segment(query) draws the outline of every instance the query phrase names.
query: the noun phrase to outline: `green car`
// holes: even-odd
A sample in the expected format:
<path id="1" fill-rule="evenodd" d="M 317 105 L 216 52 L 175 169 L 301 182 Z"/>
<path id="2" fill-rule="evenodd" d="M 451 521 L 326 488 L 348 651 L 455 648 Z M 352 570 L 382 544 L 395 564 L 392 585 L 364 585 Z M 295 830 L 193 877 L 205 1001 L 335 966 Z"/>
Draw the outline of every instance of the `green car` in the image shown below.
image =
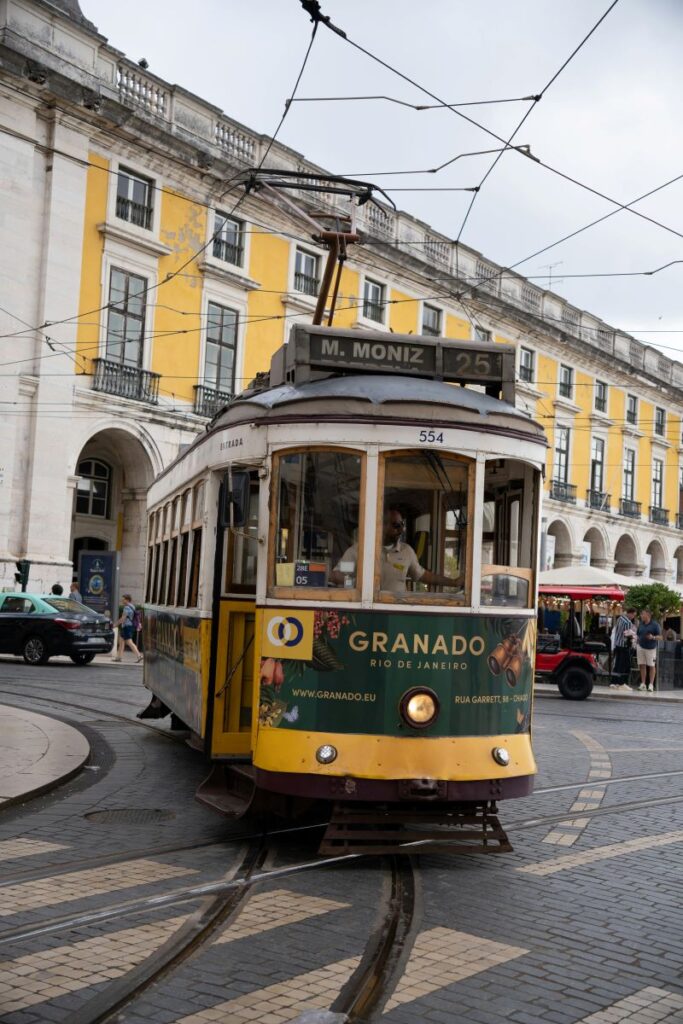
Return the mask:
<path id="1" fill-rule="evenodd" d="M 66 655 L 77 665 L 85 665 L 92 661 L 96 654 L 110 652 L 114 642 L 113 626 L 110 619 L 69 598 L 53 595 L 36 595 L 16 592 L 0 594 L 0 654 L 22 655 L 26 663 L 37 665 L 45 664 L 51 656 Z"/>

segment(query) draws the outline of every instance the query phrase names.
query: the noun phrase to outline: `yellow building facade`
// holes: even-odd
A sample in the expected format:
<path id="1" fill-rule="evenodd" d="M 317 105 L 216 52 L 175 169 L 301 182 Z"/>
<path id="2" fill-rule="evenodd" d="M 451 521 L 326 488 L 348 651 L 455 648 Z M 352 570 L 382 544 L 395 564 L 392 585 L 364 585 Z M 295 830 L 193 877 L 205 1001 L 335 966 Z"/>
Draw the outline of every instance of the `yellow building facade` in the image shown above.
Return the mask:
<path id="1" fill-rule="evenodd" d="M 246 189 L 250 169 L 257 166 L 269 142 L 193 95 L 148 73 L 113 49 L 87 23 L 38 0 L 24 0 L 34 17 L 14 20 L 12 4 L 3 9 L 8 28 L 47 73 L 18 83 L 9 63 L 0 75 L 0 127 L 9 146 L 4 168 L 17 196 L 17 218 L 32 225 L 25 240 L 5 239 L 3 271 L 16 299 L 2 326 L 7 334 L 33 326 L 30 351 L 16 363 L 16 380 L 3 386 L 16 405 L 4 493 L 0 496 L 0 585 L 17 557 L 29 557 L 46 585 L 58 576 L 67 581 L 82 549 L 120 551 L 122 585 L 139 596 L 144 565 L 144 504 L 147 485 L 234 395 L 265 369 L 295 322 L 311 322 L 327 252 L 312 227 L 310 216 L 347 216 L 348 200 L 319 192 Z M 669 582 L 683 579 L 683 506 L 681 502 L 683 366 L 466 247 L 455 243 L 406 213 L 369 202 L 354 211 L 360 241 L 348 249 L 337 298 L 336 326 L 512 343 L 517 348 L 517 402 L 545 425 L 548 441 L 544 537 L 545 560 L 558 566 L 584 561 Z M 269 165 L 293 172 L 324 173 L 278 142 L 269 150 Z M 8 509 L 20 501 L 29 510 L 23 526 L 13 522 Z M 59 513 L 46 534 L 44 506 L 47 493 Z M 35 197 L 47 188 L 52 201 L 38 207 Z M 66 39 L 80 43 L 65 59 Z M 27 438 L 32 438 L 27 459 L 20 454 Z"/>

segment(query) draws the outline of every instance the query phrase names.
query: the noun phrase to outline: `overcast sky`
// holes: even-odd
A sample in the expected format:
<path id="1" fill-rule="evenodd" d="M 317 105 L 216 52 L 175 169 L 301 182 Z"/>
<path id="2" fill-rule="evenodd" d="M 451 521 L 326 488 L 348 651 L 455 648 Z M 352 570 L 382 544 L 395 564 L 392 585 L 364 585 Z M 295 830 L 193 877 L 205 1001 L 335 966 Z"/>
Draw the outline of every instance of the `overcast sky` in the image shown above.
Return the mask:
<path id="1" fill-rule="evenodd" d="M 539 102 L 516 138 L 544 162 L 624 204 L 683 173 L 682 91 L 683 0 L 621 0 Z M 608 0 L 322 0 L 321 9 L 355 41 L 449 103 L 521 97 L 539 93 L 606 9 Z M 153 72 L 198 94 L 256 131 L 270 134 L 277 125 L 308 45 L 312 25 L 297 0 L 136 0 L 81 0 L 81 8 L 113 45 L 135 60 L 145 56 Z M 650 277 L 573 278 L 568 275 L 644 271 L 683 257 L 683 239 L 624 210 L 602 224 L 518 267 L 545 288 L 551 263 L 552 287 L 573 303 L 683 359 L 683 263 Z M 293 104 L 278 139 L 334 173 L 364 173 L 431 168 L 460 153 L 493 148 L 497 141 L 446 109 L 417 112 L 385 101 Z M 478 195 L 461 240 L 498 263 L 509 266 L 615 207 L 514 152 L 505 153 Z M 385 94 L 415 104 L 431 102 L 422 94 L 321 26 L 298 91 L 299 97 Z M 396 204 L 453 238 L 458 235 L 471 195 L 457 192 L 394 192 Z M 383 187 L 472 186 L 479 183 L 493 156 L 464 158 L 439 174 L 375 178 Z M 683 178 L 635 207 L 683 235 Z M 517 102 L 461 109 L 500 136 L 507 137 L 530 104 Z"/>

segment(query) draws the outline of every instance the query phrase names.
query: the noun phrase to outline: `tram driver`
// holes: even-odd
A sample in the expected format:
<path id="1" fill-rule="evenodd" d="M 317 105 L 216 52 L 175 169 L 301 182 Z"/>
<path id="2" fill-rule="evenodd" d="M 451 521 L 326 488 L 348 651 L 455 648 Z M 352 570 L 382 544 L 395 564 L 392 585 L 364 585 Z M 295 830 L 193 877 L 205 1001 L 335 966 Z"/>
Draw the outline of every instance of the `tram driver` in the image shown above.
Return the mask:
<path id="1" fill-rule="evenodd" d="M 432 572 L 421 565 L 413 548 L 401 540 L 406 524 L 399 509 L 390 507 L 385 510 L 383 525 L 383 544 L 381 552 L 381 566 L 380 589 L 399 595 L 406 593 L 406 580 L 408 576 L 416 582 L 459 589 L 464 588 L 464 574 L 452 577 Z M 345 564 L 356 566 L 358 559 L 358 546 L 355 542 L 344 553 L 330 575 L 331 582 L 343 586 L 346 576 L 344 569 Z"/>

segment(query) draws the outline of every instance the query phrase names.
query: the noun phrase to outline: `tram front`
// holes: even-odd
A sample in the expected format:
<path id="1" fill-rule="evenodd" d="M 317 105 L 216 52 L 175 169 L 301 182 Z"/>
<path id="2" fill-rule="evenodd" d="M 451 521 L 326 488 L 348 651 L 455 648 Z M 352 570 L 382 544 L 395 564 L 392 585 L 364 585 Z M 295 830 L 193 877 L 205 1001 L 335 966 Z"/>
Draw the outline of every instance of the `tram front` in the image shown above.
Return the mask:
<path id="1" fill-rule="evenodd" d="M 468 848 L 472 842 L 491 851 L 510 848 L 495 816 L 497 800 L 530 793 L 535 769 L 531 743 L 532 688 L 536 623 L 535 586 L 541 473 L 546 443 L 541 427 L 497 395 L 514 376 L 514 354 L 503 346 L 392 337 L 389 341 L 325 328 L 297 328 L 288 346 L 275 358 L 268 387 L 237 400 L 218 422 L 222 429 L 239 431 L 244 423 L 265 434 L 265 468 L 261 472 L 261 528 L 266 550 L 257 568 L 251 772 L 258 791 L 290 797 L 331 801 L 335 807 L 322 850 L 383 850 L 437 836 L 452 848 Z"/>

